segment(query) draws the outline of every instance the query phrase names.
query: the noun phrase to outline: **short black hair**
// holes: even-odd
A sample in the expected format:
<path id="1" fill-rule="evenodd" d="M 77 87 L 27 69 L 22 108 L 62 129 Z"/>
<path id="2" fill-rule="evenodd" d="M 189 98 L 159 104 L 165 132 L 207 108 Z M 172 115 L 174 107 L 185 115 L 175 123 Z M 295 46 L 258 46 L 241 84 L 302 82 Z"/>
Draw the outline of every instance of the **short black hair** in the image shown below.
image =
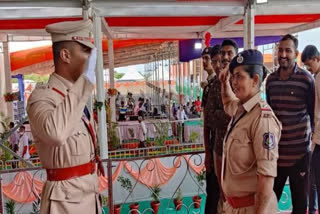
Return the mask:
<path id="1" fill-rule="evenodd" d="M 60 52 L 63 48 L 67 48 L 71 47 L 67 44 L 71 42 L 61 41 L 59 42 L 54 42 L 52 45 L 53 55 L 53 59 L 55 64 L 57 63 L 60 57 Z"/>
<path id="2" fill-rule="evenodd" d="M 259 87 L 260 87 L 262 83 L 265 79 L 267 75 L 267 71 L 265 67 L 261 65 L 243 65 L 244 70 L 249 74 L 250 78 L 253 78 L 256 73 L 259 77 Z M 231 73 L 232 75 L 234 70 L 234 68 Z"/>
<path id="3" fill-rule="evenodd" d="M 316 46 L 312 45 L 309 45 L 305 47 L 301 55 L 301 60 L 303 63 L 310 59 L 312 59 L 316 57 L 320 57 L 320 55 L 318 49 L 317 50 Z"/>
<path id="4" fill-rule="evenodd" d="M 213 45 L 211 55 L 211 59 L 215 56 L 221 53 L 220 50 L 221 50 L 221 46 L 219 44 L 214 46 Z"/>
<path id="5" fill-rule="evenodd" d="M 296 50 L 298 47 L 298 39 L 294 36 L 290 34 L 287 34 L 283 36 L 280 41 L 292 40 L 294 44 Z"/>
<path id="6" fill-rule="evenodd" d="M 14 127 L 14 122 L 10 122 L 9 125 L 9 127 Z"/>
<path id="7" fill-rule="evenodd" d="M 225 46 L 233 46 L 237 55 L 238 52 L 238 48 L 239 49 L 237 44 L 234 40 L 230 39 L 227 39 L 223 40 L 223 41 L 221 45 L 221 48 Z"/>

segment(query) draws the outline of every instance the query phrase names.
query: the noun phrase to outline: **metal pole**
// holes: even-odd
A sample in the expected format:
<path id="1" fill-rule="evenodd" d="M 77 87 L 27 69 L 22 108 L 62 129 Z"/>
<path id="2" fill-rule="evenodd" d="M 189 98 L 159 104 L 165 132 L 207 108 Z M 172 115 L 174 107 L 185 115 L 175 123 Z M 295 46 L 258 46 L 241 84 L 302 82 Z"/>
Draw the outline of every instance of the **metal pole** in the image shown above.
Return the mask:
<path id="1" fill-rule="evenodd" d="M 249 2 L 248 0 L 248 5 L 246 6 L 244 20 L 244 49 L 253 49 L 254 47 L 254 8 L 253 1 L 251 0 Z"/>
<path id="2" fill-rule="evenodd" d="M 113 196 L 113 191 L 112 174 L 112 161 L 113 160 L 109 159 L 107 161 L 107 168 L 108 174 L 107 172 L 108 178 L 108 197 L 109 201 L 108 199 L 109 205 L 109 212 L 110 214 L 114 214 Z M 120 162 L 119 163 L 120 165 Z"/>
<path id="3" fill-rule="evenodd" d="M 6 93 L 10 93 L 12 92 L 11 73 L 10 59 L 9 46 L 7 41 L 5 42 L 3 42 L 4 63 L 5 82 L 6 89 Z M 7 102 L 7 115 L 10 119 L 10 121 L 13 121 L 14 119 L 13 106 L 13 102 Z"/>
<path id="4" fill-rule="evenodd" d="M 91 12 L 90 6 L 90 2 L 87 0 L 85 0 L 84 2 L 83 0 L 82 13 L 83 20 L 88 20 L 90 16 L 90 10 Z M 88 100 L 86 105 L 90 112 L 93 112 L 93 96 L 91 95 Z"/>
<path id="5" fill-rule="evenodd" d="M 164 105 L 165 102 L 165 94 L 164 79 L 164 55 L 162 52 L 162 86 L 163 100 L 162 101 Z"/>
<path id="6" fill-rule="evenodd" d="M 4 206 L 3 201 L 3 195 L 2 180 L 2 176 L 0 173 L 0 192 L 1 190 L 0 197 L 0 203 L 1 209 L 0 210 L 0 214 L 4 214 L 4 209 L 2 208 L 4 208 L 3 204 Z"/>
<path id="7" fill-rule="evenodd" d="M 99 129 L 98 136 L 100 148 L 100 155 L 102 159 L 107 159 L 108 157 L 108 145 L 106 133 L 107 132 L 106 121 L 105 98 L 104 84 L 103 71 L 103 57 L 102 42 L 101 21 L 101 17 L 97 16 L 94 12 L 93 20 L 94 22 L 94 37 L 95 45 L 97 49 L 97 56 L 96 71 L 95 69 L 96 75 L 97 99 L 98 102 L 102 102 L 103 104 L 100 110 L 96 111 L 98 112 L 98 121 L 99 121 L 98 125 Z"/>
<path id="8" fill-rule="evenodd" d="M 115 85 L 114 78 L 114 52 L 113 41 L 112 39 L 108 39 L 108 47 L 109 65 L 109 70 L 110 88 L 113 89 L 114 89 Z M 110 97 L 110 101 L 111 115 L 111 120 L 112 122 L 116 122 L 116 102 L 115 104 L 116 95 L 115 97 L 114 95 Z"/>
<path id="9" fill-rule="evenodd" d="M 169 58 L 168 56 L 169 60 L 168 58 L 169 73 L 169 82 L 168 80 L 169 87 L 168 85 L 169 89 L 168 89 L 169 91 L 169 112 L 168 110 L 169 114 L 169 117 L 168 117 L 170 121 L 171 115 L 171 48 L 169 45 Z"/>
<path id="10" fill-rule="evenodd" d="M 181 74 L 180 63 L 179 60 L 177 64 L 178 70 L 178 79 L 179 83 L 178 81 L 179 89 L 178 87 L 179 101 L 179 105 L 181 105 Z"/>

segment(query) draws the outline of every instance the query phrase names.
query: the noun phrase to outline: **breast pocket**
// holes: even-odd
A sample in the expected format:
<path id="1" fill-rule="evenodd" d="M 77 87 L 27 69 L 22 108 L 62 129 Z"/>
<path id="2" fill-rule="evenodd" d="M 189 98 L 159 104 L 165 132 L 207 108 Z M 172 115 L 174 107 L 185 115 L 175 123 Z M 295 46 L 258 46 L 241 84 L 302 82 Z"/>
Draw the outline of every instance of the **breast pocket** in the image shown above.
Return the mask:
<path id="1" fill-rule="evenodd" d="M 80 156 L 88 153 L 89 155 L 90 151 L 90 137 L 87 133 L 80 131 L 78 131 L 72 136 L 67 140 L 69 140 L 71 155 L 78 156 Z"/>
<path id="2" fill-rule="evenodd" d="M 240 175 L 247 172 L 252 168 L 255 163 L 255 157 L 252 142 L 242 135 L 235 138 L 233 137 L 228 151 L 229 165 L 228 163 L 231 173 L 235 175 Z"/>

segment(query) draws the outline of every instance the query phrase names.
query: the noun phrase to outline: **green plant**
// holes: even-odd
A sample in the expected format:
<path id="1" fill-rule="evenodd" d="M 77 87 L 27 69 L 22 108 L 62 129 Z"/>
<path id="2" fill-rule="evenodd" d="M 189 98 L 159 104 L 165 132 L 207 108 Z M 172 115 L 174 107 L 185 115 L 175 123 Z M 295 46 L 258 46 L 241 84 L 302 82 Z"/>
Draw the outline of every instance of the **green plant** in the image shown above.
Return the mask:
<path id="1" fill-rule="evenodd" d="M 0 112 L 0 137 L 2 138 L 4 134 L 8 132 L 9 130 L 8 124 L 10 123 L 10 118 L 5 116 L 6 115 L 2 112 Z"/>
<path id="2" fill-rule="evenodd" d="M 198 138 L 199 134 L 196 132 L 192 132 L 190 136 L 190 139 L 192 143 L 196 143 L 195 142 Z"/>
<path id="3" fill-rule="evenodd" d="M 5 207 L 8 214 L 14 214 L 16 202 L 15 201 L 10 199 L 10 200 L 5 203 Z"/>
<path id="4" fill-rule="evenodd" d="M 110 144 L 112 149 L 118 149 L 120 145 L 120 140 L 118 136 L 117 135 L 116 130 L 118 126 L 118 123 L 113 122 L 112 121 L 111 126 L 109 126 L 108 132 L 108 136 Z"/>
<path id="5" fill-rule="evenodd" d="M 180 188 L 179 187 L 176 193 L 176 198 L 174 198 L 178 201 L 181 201 L 183 198 L 183 196 Z"/>
<path id="6" fill-rule="evenodd" d="M 198 192 L 198 197 L 200 194 L 200 190 L 204 185 L 204 183 L 206 179 L 206 173 L 204 169 L 199 173 L 199 174 L 195 176 L 197 180 L 199 185 Z"/>
<path id="7" fill-rule="evenodd" d="M 108 197 L 101 194 L 102 204 L 103 208 L 104 207 L 108 206 Z"/>
<path id="8" fill-rule="evenodd" d="M 157 186 L 153 186 L 151 189 L 151 196 L 154 202 L 158 202 L 156 203 L 160 202 L 159 197 L 161 190 L 161 188 L 160 187 L 156 185 Z"/>
<path id="9" fill-rule="evenodd" d="M 131 197 L 132 201 L 133 201 L 133 195 L 132 197 L 133 190 L 133 186 L 131 180 L 128 178 L 124 178 L 123 176 L 119 176 L 117 179 L 118 182 L 120 183 L 121 187 L 128 191 Z"/>
<path id="10" fill-rule="evenodd" d="M 13 158 L 13 155 L 9 152 L 3 149 L 2 150 L 1 160 L 4 162 L 10 160 L 14 159 Z M 11 147 L 9 146 L 10 144 L 7 140 L 4 144 L 7 148 Z"/>
<path id="11" fill-rule="evenodd" d="M 156 147 L 157 146 L 163 146 L 165 141 L 167 138 L 169 128 L 169 124 L 165 122 L 157 121 L 159 122 L 154 122 L 152 123 L 156 130 L 156 133 L 158 133 L 158 136 L 154 139 Z"/>

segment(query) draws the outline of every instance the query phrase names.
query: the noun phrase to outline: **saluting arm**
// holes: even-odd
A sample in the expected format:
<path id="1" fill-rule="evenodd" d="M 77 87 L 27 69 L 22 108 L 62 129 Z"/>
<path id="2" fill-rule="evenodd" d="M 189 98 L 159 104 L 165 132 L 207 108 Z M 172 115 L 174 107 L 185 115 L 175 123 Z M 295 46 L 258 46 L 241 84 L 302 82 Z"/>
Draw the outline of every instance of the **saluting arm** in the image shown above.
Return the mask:
<path id="1" fill-rule="evenodd" d="M 221 71 L 219 77 L 221 84 L 221 91 L 222 101 L 224 106 L 224 110 L 229 116 L 233 116 L 234 114 L 233 110 L 236 109 L 235 106 L 238 102 L 238 100 L 232 90 L 230 83 L 230 74 L 228 68 L 224 69 L 226 70 Z"/>
<path id="2" fill-rule="evenodd" d="M 75 83 L 70 90 L 68 94 L 66 94 L 63 100 L 60 104 L 56 106 L 47 98 L 39 99 L 39 98 L 41 91 L 35 96 L 37 97 L 31 96 L 29 101 L 31 105 L 28 105 L 27 111 L 32 128 L 36 133 L 43 141 L 43 142 L 54 143 L 60 146 L 72 132 L 76 123 L 80 121 L 83 114 L 84 107 L 90 96 L 94 87 L 89 81 L 89 80 L 82 75 Z M 34 99 L 38 99 L 41 101 L 32 100 Z M 57 93 L 53 91 L 49 93 Z"/>

